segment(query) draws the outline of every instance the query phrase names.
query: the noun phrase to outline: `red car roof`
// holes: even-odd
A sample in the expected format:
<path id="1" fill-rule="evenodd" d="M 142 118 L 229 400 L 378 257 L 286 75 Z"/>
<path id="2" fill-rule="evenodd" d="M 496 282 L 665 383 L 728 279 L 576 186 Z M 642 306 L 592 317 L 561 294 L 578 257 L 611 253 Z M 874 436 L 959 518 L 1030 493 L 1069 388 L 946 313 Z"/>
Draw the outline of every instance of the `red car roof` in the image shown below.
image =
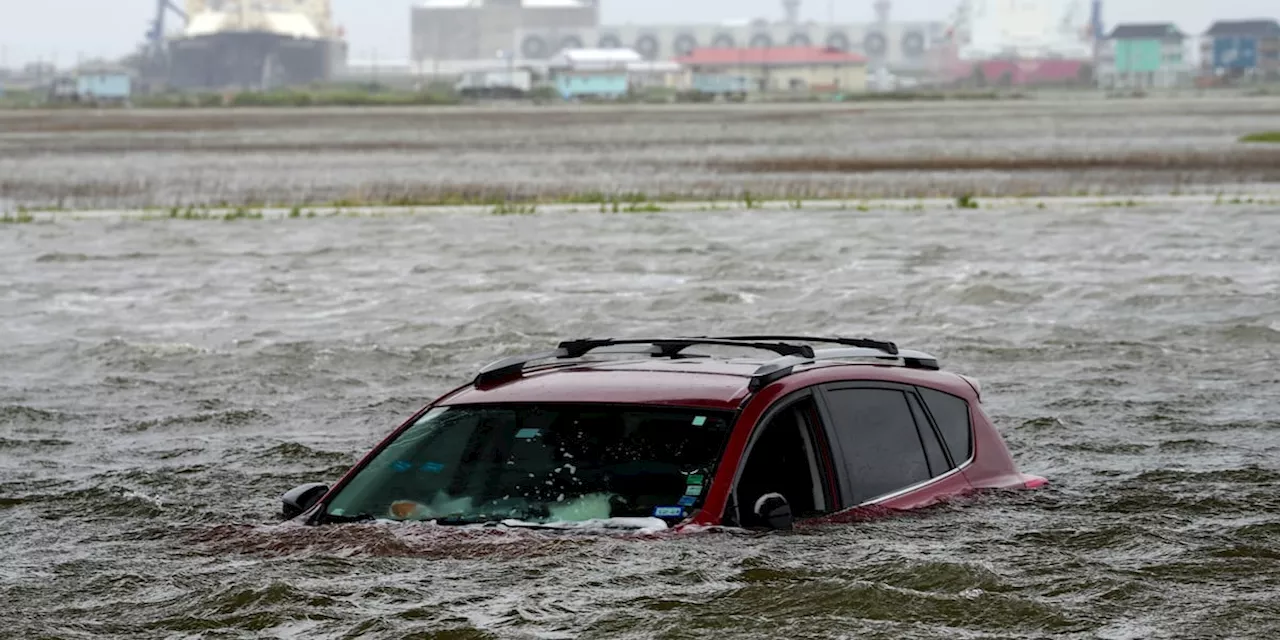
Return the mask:
<path id="1" fill-rule="evenodd" d="M 668 360 L 647 359 L 641 360 L 582 362 L 568 365 L 527 369 L 523 375 L 498 384 L 464 387 L 440 401 L 441 405 L 549 402 L 596 402 L 665 405 L 735 410 L 748 395 L 751 375 L 763 362 L 754 360 L 692 359 Z M 927 384 L 965 396 L 972 395 L 966 383 L 953 374 L 863 363 L 831 362 L 798 368 L 794 374 L 780 382 L 811 384 L 828 381 L 858 379 L 881 380 L 911 384 Z"/>
<path id="2" fill-rule="evenodd" d="M 613 361 L 581 363 L 569 366 L 528 369 L 521 377 L 493 386 L 465 387 L 441 402 L 446 405 L 492 403 L 548 402 L 607 402 L 688 406 L 733 410 L 748 394 L 749 376 L 759 363 L 738 363 L 721 360 L 691 360 Z"/>

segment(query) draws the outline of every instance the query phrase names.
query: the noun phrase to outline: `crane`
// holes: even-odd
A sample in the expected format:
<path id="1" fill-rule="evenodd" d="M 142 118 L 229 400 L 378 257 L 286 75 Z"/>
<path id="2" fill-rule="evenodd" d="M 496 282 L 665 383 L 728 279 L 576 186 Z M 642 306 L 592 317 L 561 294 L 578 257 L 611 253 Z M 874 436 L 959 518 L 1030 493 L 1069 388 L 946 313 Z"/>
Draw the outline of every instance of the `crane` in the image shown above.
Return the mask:
<path id="1" fill-rule="evenodd" d="M 162 55 L 164 47 L 165 24 L 168 13 L 172 12 L 185 21 L 188 17 L 187 13 L 179 7 L 171 0 L 156 0 L 156 11 L 151 26 L 146 35 L 147 42 L 149 46 L 149 53 L 154 56 Z"/>

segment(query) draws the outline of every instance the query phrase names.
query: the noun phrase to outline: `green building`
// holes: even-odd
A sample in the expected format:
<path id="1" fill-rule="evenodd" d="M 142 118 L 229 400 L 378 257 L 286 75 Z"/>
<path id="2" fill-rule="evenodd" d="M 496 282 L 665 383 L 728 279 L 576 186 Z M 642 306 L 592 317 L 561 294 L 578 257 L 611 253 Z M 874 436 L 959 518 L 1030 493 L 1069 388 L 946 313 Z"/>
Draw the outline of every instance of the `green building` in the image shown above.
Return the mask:
<path id="1" fill-rule="evenodd" d="M 1193 68 L 1187 53 L 1187 36 L 1171 23 L 1154 24 L 1134 24 L 1118 25 L 1106 38 L 1100 52 L 1098 67 L 1098 81 L 1101 88 L 1120 89 L 1174 88 L 1190 83 Z"/>

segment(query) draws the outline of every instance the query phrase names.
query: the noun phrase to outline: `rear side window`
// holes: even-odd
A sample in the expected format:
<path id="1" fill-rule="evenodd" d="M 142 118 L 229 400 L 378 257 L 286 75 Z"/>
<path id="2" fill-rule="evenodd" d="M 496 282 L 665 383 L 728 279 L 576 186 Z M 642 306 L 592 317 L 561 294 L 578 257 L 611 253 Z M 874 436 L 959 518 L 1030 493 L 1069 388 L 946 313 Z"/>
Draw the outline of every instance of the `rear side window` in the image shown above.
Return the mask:
<path id="1" fill-rule="evenodd" d="M 935 477 L 947 472 L 952 468 L 948 463 L 937 435 L 920 404 L 919 399 L 913 394 L 908 394 L 907 396 L 926 455 L 932 476 Z"/>
<path id="2" fill-rule="evenodd" d="M 921 387 L 919 391 L 936 423 L 954 462 L 958 465 L 968 460 L 972 455 L 972 433 L 968 403 L 961 398 L 945 393 Z"/>
<path id="3" fill-rule="evenodd" d="M 856 504 L 906 488 L 929 479 L 931 474 L 906 394 L 896 390 L 869 388 L 846 388 L 825 391 L 825 395 L 844 457 L 844 463 L 853 485 L 852 503 Z"/>

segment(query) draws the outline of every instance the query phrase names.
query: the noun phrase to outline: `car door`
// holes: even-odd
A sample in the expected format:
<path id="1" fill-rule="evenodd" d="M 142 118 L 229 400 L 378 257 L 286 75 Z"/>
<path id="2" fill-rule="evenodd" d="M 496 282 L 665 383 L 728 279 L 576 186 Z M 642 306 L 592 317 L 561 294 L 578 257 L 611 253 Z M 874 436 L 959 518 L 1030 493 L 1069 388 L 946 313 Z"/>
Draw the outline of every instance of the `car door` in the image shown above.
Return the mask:
<path id="1" fill-rule="evenodd" d="M 781 493 L 791 506 L 796 520 L 802 520 L 820 517 L 840 509 L 844 503 L 836 470 L 837 462 L 831 453 L 831 433 L 822 422 L 813 391 L 805 390 L 780 399 L 761 418 L 753 429 L 739 466 L 722 521 L 732 526 L 760 526 L 753 519 L 752 508 L 757 498 L 769 493 Z"/>
<path id="2" fill-rule="evenodd" d="M 951 473 L 955 466 L 943 445 L 936 428 L 916 389 L 907 385 L 872 382 L 840 382 L 819 386 L 817 395 L 819 408 L 833 433 L 832 454 L 837 463 L 843 491 L 850 506 L 880 503 L 929 484 Z"/>

